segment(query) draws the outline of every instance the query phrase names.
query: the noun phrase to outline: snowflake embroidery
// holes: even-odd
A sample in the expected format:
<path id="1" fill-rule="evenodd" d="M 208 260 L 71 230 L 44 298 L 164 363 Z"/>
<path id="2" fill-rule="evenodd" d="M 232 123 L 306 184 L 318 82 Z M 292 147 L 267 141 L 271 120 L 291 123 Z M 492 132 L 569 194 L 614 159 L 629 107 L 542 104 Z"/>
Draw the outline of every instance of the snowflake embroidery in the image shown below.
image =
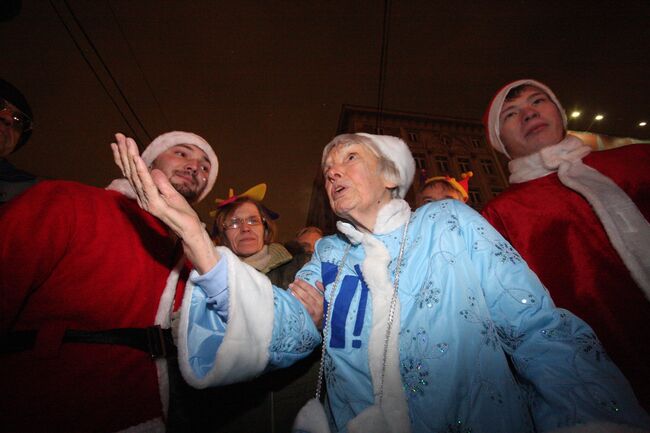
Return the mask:
<path id="1" fill-rule="evenodd" d="M 503 344 L 514 351 L 520 346 L 526 334 L 524 333 L 518 334 L 514 327 L 509 326 L 508 328 L 502 327 L 496 327 L 496 332 L 498 337 Z"/>
<path id="2" fill-rule="evenodd" d="M 460 229 L 460 227 L 457 215 L 452 214 L 446 222 L 448 226 L 449 231 L 453 232 L 457 230 L 457 234 L 461 235 L 463 233 Z"/>
<path id="3" fill-rule="evenodd" d="M 433 287 L 433 282 L 429 281 L 425 282 L 420 290 L 415 297 L 415 301 L 420 309 L 427 307 L 428 308 L 433 308 L 435 303 L 436 304 L 440 303 L 441 297 L 441 290 Z"/>
<path id="4" fill-rule="evenodd" d="M 400 364 L 400 369 L 404 384 L 404 389 L 410 394 L 416 394 L 420 396 L 424 394 L 424 389 L 428 384 L 427 378 L 429 374 L 428 368 L 423 364 L 421 360 L 409 357 L 402 360 Z"/>
<path id="5" fill-rule="evenodd" d="M 498 241 L 493 244 L 495 248 L 494 255 L 503 263 L 510 261 L 513 265 L 523 261 L 518 253 L 510 244 L 505 241 Z"/>
<path id="6" fill-rule="evenodd" d="M 317 344 L 316 338 L 309 333 L 305 324 L 305 315 L 292 313 L 283 318 L 277 339 L 275 338 L 270 348 L 271 352 L 300 353 L 310 352 Z"/>
<path id="7" fill-rule="evenodd" d="M 597 362 L 601 362 L 602 359 L 609 359 L 601 343 L 597 337 L 594 333 L 586 333 L 588 334 L 583 334 L 576 337 L 576 343 L 580 351 L 584 354 L 593 356 Z"/>
<path id="8" fill-rule="evenodd" d="M 327 386 L 334 386 L 337 384 L 336 373 L 336 367 L 333 362 L 330 354 L 326 351 L 323 358 L 323 374 L 327 383 Z"/>
<path id="9" fill-rule="evenodd" d="M 478 312 L 477 300 L 475 296 L 471 295 L 467 297 L 469 306 L 473 309 L 464 309 L 459 311 L 460 316 L 471 323 L 478 323 L 482 326 L 480 332 L 483 337 L 483 343 L 494 350 L 497 350 L 499 345 L 497 333 L 494 323 L 490 319 L 481 317 Z"/>
<path id="10" fill-rule="evenodd" d="M 403 381 L 403 387 L 409 399 L 413 399 L 423 395 L 430 383 L 429 378 L 430 373 L 428 365 L 430 361 L 444 356 L 448 351 L 448 344 L 444 342 L 438 343 L 434 345 L 430 345 L 427 331 L 423 328 L 419 328 L 416 332 L 406 329 L 400 333 L 400 353 L 409 355 L 400 358 L 400 370 Z"/>

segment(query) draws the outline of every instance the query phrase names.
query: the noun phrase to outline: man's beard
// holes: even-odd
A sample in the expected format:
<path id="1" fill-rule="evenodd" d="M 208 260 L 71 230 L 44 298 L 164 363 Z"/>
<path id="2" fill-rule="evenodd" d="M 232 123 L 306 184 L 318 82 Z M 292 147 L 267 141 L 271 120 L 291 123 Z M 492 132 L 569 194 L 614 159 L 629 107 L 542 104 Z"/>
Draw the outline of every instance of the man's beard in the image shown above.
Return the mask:
<path id="1" fill-rule="evenodd" d="M 198 191 L 191 188 L 185 184 L 179 183 L 181 184 L 171 183 L 175 190 L 180 194 L 190 203 L 194 203 L 199 195 Z"/>

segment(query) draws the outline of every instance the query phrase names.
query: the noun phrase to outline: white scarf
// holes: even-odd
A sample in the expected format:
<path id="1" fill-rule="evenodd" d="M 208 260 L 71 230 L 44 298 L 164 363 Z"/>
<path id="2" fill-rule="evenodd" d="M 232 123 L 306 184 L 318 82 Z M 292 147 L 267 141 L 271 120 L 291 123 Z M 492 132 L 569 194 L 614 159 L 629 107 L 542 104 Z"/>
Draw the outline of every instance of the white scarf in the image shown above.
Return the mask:
<path id="1" fill-rule="evenodd" d="M 582 159 L 591 152 L 591 148 L 576 137 L 568 135 L 565 139 L 554 145 L 546 147 L 536 153 L 509 161 L 510 183 L 520 183 L 539 178 L 555 172 L 562 184 L 582 195 L 593 208 L 604 228 L 611 242 L 635 281 L 644 292 L 646 298 L 650 301 L 650 225 L 634 203 L 625 192 L 608 177 L 593 168 L 583 164 Z"/>

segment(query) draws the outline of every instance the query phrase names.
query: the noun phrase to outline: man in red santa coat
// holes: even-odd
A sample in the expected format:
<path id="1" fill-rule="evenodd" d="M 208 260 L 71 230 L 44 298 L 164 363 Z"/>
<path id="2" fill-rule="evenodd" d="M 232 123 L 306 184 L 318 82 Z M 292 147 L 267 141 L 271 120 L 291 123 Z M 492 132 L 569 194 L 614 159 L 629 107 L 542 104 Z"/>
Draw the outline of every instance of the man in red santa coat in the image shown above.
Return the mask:
<path id="1" fill-rule="evenodd" d="M 646 323 L 650 313 L 650 173 L 650 145 L 634 144 L 610 150 L 595 152 L 578 138 L 566 132 L 566 115 L 556 96 L 547 86 L 534 80 L 525 79 L 513 82 L 500 89 L 485 112 L 484 121 L 489 142 L 495 149 L 509 157 L 510 187 L 486 205 L 481 213 L 515 247 L 548 289 L 557 305 L 573 312 L 591 325 L 601 339 L 608 354 L 626 375 L 643 407 L 650 410 L 650 376 L 647 370 L 650 363 L 650 328 Z"/>
<path id="2" fill-rule="evenodd" d="M 169 386 L 166 357 L 173 356 L 174 347 L 168 331 L 172 313 L 180 303 L 188 272 L 182 246 L 175 234 L 159 220 L 140 208 L 136 194 L 125 179 L 117 179 L 104 189 L 67 181 L 43 181 L 0 209 L 0 380 L 3 390 L 0 394 L 0 427 L 3 431 L 63 431 L 67 432 L 164 431 L 169 399 Z M 207 141 L 195 134 L 175 131 L 158 136 L 143 152 L 143 159 L 152 169 L 158 169 L 189 202 L 197 203 L 210 192 L 218 175 L 218 158 Z M 123 134 L 116 134 L 117 142 L 125 140 Z"/>

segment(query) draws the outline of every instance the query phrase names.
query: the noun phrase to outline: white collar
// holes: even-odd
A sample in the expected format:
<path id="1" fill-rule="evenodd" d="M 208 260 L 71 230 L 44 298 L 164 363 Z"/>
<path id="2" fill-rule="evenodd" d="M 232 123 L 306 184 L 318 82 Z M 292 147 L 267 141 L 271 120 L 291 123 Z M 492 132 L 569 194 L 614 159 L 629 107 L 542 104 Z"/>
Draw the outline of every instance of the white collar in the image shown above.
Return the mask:
<path id="1" fill-rule="evenodd" d="M 402 226 L 406 223 L 411 214 L 411 209 L 407 202 L 401 199 L 393 199 L 381 208 L 378 213 L 374 227 L 373 234 L 377 235 L 381 235 L 389 233 Z M 338 221 L 337 226 L 338 230 L 345 234 L 353 244 L 358 244 L 363 240 L 364 233 L 356 228 L 350 222 Z"/>
<path id="2" fill-rule="evenodd" d="M 559 166 L 563 161 L 574 162 L 582 159 L 591 152 L 591 148 L 583 143 L 579 138 L 572 135 L 567 135 L 563 140 L 554 145 L 548 146 L 535 153 L 522 157 L 511 160 L 508 165 L 510 173 L 509 183 L 520 183 L 539 178 L 557 171 Z"/>

